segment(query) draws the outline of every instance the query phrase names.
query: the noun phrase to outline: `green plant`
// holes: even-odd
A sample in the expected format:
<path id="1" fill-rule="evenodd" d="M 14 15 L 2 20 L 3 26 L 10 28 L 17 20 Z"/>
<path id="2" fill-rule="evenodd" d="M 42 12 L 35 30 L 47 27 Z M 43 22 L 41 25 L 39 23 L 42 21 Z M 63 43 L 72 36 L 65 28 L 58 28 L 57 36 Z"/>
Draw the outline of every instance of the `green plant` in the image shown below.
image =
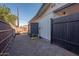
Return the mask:
<path id="1" fill-rule="evenodd" d="M 2 7 L 1 5 L 0 10 L 0 17 L 1 19 L 7 21 L 5 22 L 9 23 L 13 25 L 16 25 L 16 22 L 14 21 L 16 21 L 18 17 L 12 14 L 10 8 L 4 6 Z"/>

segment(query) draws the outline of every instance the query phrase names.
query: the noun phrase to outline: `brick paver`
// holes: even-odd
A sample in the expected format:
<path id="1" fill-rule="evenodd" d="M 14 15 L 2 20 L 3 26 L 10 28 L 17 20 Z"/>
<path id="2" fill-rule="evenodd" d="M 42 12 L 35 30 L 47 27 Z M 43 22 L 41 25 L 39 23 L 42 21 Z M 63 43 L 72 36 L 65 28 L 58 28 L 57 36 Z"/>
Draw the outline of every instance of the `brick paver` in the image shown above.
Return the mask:
<path id="1" fill-rule="evenodd" d="M 28 35 L 17 35 L 15 39 L 12 43 L 11 45 L 10 43 L 9 49 L 6 51 L 10 54 L 7 55 L 14 56 L 74 56 L 77 55 L 73 53 L 69 51 L 68 51 L 65 49 L 53 44 L 51 44 L 44 40 L 39 39 L 33 40 L 30 39 Z"/>

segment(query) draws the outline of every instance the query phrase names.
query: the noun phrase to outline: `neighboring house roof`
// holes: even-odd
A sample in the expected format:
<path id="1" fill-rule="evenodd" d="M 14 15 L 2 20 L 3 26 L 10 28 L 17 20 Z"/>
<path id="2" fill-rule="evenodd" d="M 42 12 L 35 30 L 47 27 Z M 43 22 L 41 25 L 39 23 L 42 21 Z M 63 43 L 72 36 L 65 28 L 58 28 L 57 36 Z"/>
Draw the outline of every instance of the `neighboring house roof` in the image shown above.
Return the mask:
<path id="1" fill-rule="evenodd" d="M 64 9 L 73 5 L 77 3 L 69 3 L 53 11 L 54 12 L 56 13 L 57 12 Z"/>
<path id="2" fill-rule="evenodd" d="M 31 23 L 31 22 L 36 20 L 38 18 L 43 14 L 44 14 L 45 10 L 50 6 L 50 3 L 46 3 L 42 4 L 41 8 L 39 10 L 36 15 L 32 18 L 33 19 L 28 22 Z"/>

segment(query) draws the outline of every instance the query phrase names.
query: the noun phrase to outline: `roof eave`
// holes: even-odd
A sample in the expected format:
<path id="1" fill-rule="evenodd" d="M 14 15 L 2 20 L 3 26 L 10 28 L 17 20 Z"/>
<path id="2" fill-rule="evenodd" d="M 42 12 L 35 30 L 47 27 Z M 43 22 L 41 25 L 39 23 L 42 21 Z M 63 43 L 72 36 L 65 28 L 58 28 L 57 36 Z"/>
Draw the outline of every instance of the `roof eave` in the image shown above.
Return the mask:
<path id="1" fill-rule="evenodd" d="M 66 8 L 71 6 L 77 3 L 69 3 L 53 11 L 55 13 Z"/>
<path id="2" fill-rule="evenodd" d="M 44 3 L 41 7 L 37 13 L 32 19 L 32 20 L 29 21 L 30 24 L 31 22 L 37 20 L 37 18 L 39 18 L 43 13 L 47 7 L 48 5 L 49 7 L 50 3 Z"/>

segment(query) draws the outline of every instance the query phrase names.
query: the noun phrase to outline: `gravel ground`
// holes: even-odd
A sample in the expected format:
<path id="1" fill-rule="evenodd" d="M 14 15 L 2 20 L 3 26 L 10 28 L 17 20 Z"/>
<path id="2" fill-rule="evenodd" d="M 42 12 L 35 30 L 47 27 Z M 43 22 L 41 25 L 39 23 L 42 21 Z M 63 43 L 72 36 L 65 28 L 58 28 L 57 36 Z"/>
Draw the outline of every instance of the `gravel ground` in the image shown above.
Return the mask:
<path id="1" fill-rule="evenodd" d="M 6 53 L 8 53 L 8 56 L 75 56 L 77 55 L 65 49 L 53 44 L 51 44 L 44 40 L 39 39 L 33 40 L 32 41 L 28 35 L 17 35 L 15 39 L 9 46 L 9 48 L 8 48 Z"/>

